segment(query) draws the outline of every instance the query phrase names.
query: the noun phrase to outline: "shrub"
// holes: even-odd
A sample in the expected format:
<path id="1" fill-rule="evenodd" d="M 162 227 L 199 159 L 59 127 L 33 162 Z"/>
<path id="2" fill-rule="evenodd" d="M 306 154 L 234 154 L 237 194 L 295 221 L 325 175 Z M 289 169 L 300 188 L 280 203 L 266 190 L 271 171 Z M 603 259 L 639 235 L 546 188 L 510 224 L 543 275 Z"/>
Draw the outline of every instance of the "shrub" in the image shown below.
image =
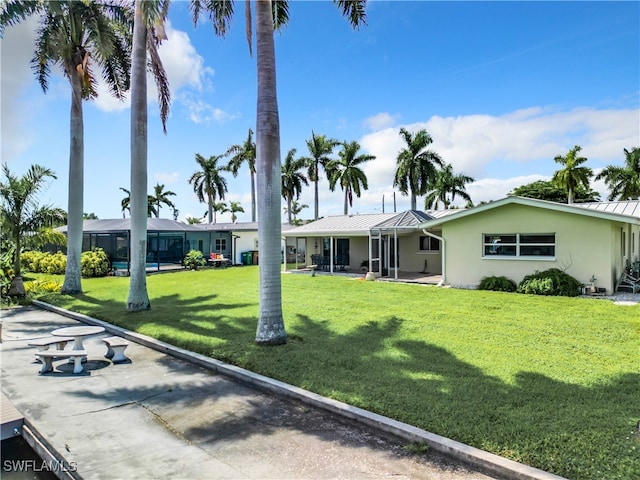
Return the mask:
<path id="1" fill-rule="evenodd" d="M 96 277 L 107 276 L 109 269 L 109 264 L 108 257 L 102 248 L 97 247 L 89 251 L 81 253 L 81 275 L 84 277 Z"/>
<path id="2" fill-rule="evenodd" d="M 541 295 L 562 296 L 574 297 L 580 294 L 581 284 L 578 280 L 563 271 L 556 268 L 552 268 L 541 272 L 536 271 L 535 273 L 524 277 L 517 290 L 518 293 Z"/>
<path id="3" fill-rule="evenodd" d="M 517 288 L 516 283 L 510 279 L 504 276 L 491 276 L 487 277 L 482 278 L 478 287 L 479 290 L 485 290 L 507 292 L 515 292 Z"/>
<path id="4" fill-rule="evenodd" d="M 60 292 L 62 288 L 62 284 L 54 280 L 50 279 L 39 279 L 23 283 L 27 294 L 33 297 L 45 294 L 50 293 Z"/>
<path id="5" fill-rule="evenodd" d="M 47 252 L 33 251 L 26 251 L 21 254 L 21 265 L 25 270 L 36 273 L 59 274 L 64 274 L 66 267 L 66 256 L 59 252 L 52 254 Z"/>
<path id="6" fill-rule="evenodd" d="M 206 265 L 206 261 L 203 255 L 203 253 L 197 250 L 190 250 L 185 256 L 183 260 L 183 265 L 187 268 L 195 270 L 199 267 Z"/>
<path id="7" fill-rule="evenodd" d="M 13 255 L 16 250 L 12 247 L 1 255 L 0 256 L 0 293 L 2 298 L 7 297 L 9 291 L 11 286 L 12 281 L 15 275 L 13 268 Z"/>

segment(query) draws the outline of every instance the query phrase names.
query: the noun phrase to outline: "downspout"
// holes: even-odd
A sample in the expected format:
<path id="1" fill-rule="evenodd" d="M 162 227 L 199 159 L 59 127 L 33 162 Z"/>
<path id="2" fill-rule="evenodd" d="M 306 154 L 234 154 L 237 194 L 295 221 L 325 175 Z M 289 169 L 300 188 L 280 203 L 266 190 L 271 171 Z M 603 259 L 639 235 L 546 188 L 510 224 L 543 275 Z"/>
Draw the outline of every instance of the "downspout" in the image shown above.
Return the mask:
<path id="1" fill-rule="evenodd" d="M 393 254 L 394 270 L 394 279 L 398 281 L 398 267 L 399 259 L 398 244 L 397 231 L 397 227 L 394 227 L 394 250 Z"/>
<path id="2" fill-rule="evenodd" d="M 446 282 L 446 246 L 445 239 L 430 232 L 429 233 L 426 229 L 422 229 L 423 233 L 428 236 L 436 239 L 440 241 L 442 246 L 442 257 L 441 261 L 442 265 L 441 268 L 442 272 L 441 276 L 442 276 L 441 280 L 437 286 L 443 286 Z"/>
<path id="3" fill-rule="evenodd" d="M 287 248 L 286 237 L 282 236 L 281 239 L 282 243 L 283 259 L 283 271 L 286 272 L 287 270 Z"/>

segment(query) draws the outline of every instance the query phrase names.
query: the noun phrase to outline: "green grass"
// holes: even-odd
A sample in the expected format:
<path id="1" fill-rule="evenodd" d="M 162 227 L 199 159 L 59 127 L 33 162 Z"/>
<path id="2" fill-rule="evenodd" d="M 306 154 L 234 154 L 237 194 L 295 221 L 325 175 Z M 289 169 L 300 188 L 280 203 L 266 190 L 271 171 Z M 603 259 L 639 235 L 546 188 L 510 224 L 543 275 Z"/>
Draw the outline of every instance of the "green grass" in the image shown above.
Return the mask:
<path id="1" fill-rule="evenodd" d="M 43 300 L 171 343 L 399 420 L 427 430 L 572 479 L 640 479 L 640 440 L 635 426 L 640 418 L 640 306 L 617 306 L 608 301 L 577 298 L 539 297 L 510 293 L 447 289 L 425 286 L 362 281 L 338 276 L 282 275 L 283 307 L 289 343 L 278 347 L 258 347 L 254 342 L 258 311 L 258 267 L 243 267 L 218 270 L 189 271 L 149 276 L 147 282 L 152 308 L 147 312 L 127 313 L 125 309 L 129 278 L 117 277 L 83 280 L 84 294 L 76 296 L 48 295 Z"/>

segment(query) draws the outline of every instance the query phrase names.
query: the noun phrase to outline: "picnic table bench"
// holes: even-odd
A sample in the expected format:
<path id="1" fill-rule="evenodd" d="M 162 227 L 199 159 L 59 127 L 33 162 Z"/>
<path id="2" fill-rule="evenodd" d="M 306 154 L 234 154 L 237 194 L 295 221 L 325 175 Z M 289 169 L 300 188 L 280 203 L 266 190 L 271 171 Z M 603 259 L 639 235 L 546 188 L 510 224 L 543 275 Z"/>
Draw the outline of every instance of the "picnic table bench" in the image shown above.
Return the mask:
<path id="1" fill-rule="evenodd" d="M 127 340 L 121 337 L 115 336 L 104 338 L 102 340 L 107 346 L 107 352 L 105 355 L 106 358 L 111 359 L 112 363 L 117 363 L 126 362 L 130 360 L 123 354 L 129 343 Z"/>
<path id="2" fill-rule="evenodd" d="M 87 355 L 87 350 L 46 350 L 36 352 L 36 355 L 43 365 L 40 371 L 40 374 L 51 372 L 54 370 L 53 365 L 53 360 L 66 358 L 73 359 L 74 366 L 73 373 L 76 374 L 82 373 L 83 370 L 82 361 Z"/>

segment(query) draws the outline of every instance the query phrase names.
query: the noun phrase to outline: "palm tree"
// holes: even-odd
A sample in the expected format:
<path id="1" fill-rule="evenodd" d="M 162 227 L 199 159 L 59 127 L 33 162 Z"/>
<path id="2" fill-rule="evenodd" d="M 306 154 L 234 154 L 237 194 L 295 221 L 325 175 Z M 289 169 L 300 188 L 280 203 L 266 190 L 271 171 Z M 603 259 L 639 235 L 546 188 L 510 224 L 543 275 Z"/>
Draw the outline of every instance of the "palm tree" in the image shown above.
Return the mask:
<path id="1" fill-rule="evenodd" d="M 166 122 L 169 112 L 170 94 L 168 82 L 165 71 L 158 53 L 158 45 L 166 37 L 164 33 L 164 23 L 168 15 L 169 0 L 159 0 L 149 1 L 135 0 L 131 79 L 132 83 L 131 96 L 131 250 L 130 282 L 126 309 L 130 312 L 148 310 L 150 306 L 146 283 L 147 227 L 147 221 L 149 197 L 147 193 L 147 143 L 148 133 L 147 110 L 147 64 L 153 73 L 158 90 L 158 100 L 163 129 L 166 134 Z"/>
<path id="2" fill-rule="evenodd" d="M 438 210 L 439 203 L 441 200 L 446 210 L 455 199 L 455 196 L 458 195 L 468 202 L 471 202 L 471 198 L 466 191 L 466 184 L 476 181 L 472 177 L 461 174 L 454 174 L 452 164 L 446 164 L 442 169 L 437 172 L 435 181 L 432 186 L 432 189 L 427 192 L 427 196 L 425 200 L 425 209 L 431 209 Z"/>
<path id="3" fill-rule="evenodd" d="M 213 204 L 217 198 L 223 200 L 228 190 L 226 180 L 221 174 L 222 168 L 218 167 L 217 163 L 224 155 L 210 156 L 207 160 L 201 154 L 196 154 L 195 159 L 201 169 L 193 173 L 188 182 L 193 185 L 194 191 L 201 203 L 207 203 L 208 207 L 208 217 L 209 223 L 213 223 Z"/>
<path id="4" fill-rule="evenodd" d="M 40 206 L 37 201 L 37 195 L 44 187 L 48 179 L 57 179 L 55 173 L 51 170 L 39 165 L 32 165 L 24 176 L 18 177 L 11 173 L 7 164 L 2 164 L 2 171 L 6 181 L 0 182 L 0 217 L 2 221 L 2 233 L 8 235 L 15 248 L 14 255 L 14 277 L 10 291 L 10 295 L 25 295 L 25 290 L 22 282 L 20 258 L 25 234 L 39 231 L 42 227 L 64 220 L 64 213 L 61 209 L 48 206 Z"/>
<path id="5" fill-rule="evenodd" d="M 214 201 L 211 206 L 211 207 L 213 211 L 213 223 L 217 223 L 217 213 L 224 213 L 229 212 L 229 209 L 226 203 L 227 202 L 216 202 Z M 208 212 L 204 212 L 204 216 L 206 219 Z"/>
<path id="6" fill-rule="evenodd" d="M 229 204 L 229 210 L 231 214 L 232 223 L 235 223 L 237 219 L 236 213 L 244 213 L 244 210 L 240 203 L 241 202 L 231 201 Z"/>
<path id="7" fill-rule="evenodd" d="M 164 204 L 174 209 L 175 211 L 175 206 L 168 197 L 177 195 L 171 191 L 164 191 L 165 185 L 157 183 L 154 189 L 154 193 L 151 197 L 155 206 L 155 210 L 156 218 L 159 218 L 161 204 Z"/>
<path id="8" fill-rule="evenodd" d="M 225 154 L 226 156 L 233 155 L 226 168 L 236 177 L 242 164 L 246 162 L 249 168 L 251 185 L 251 221 L 256 222 L 256 188 L 255 184 L 256 164 L 256 145 L 253 139 L 253 130 L 249 129 L 247 138 L 243 144 L 236 144 L 231 146 Z"/>
<path id="9" fill-rule="evenodd" d="M 584 157 L 577 157 L 578 153 L 582 148 L 576 145 L 566 156 L 559 155 L 554 158 L 554 161 L 564 166 L 561 170 L 556 171 L 553 176 L 551 181 L 559 187 L 567 191 L 568 197 L 568 204 L 574 203 L 575 193 L 577 187 L 581 185 L 588 190 L 589 188 L 589 182 L 593 174 L 592 170 L 588 167 L 580 166 L 588 160 Z"/>
<path id="10" fill-rule="evenodd" d="M 155 204 L 155 198 L 149 194 L 147 197 L 147 219 L 155 216 L 157 217 L 157 212 Z M 130 206 L 130 191 L 122 187 L 119 189 L 126 193 L 126 195 L 121 201 L 121 206 L 122 210 L 123 218 L 125 218 L 125 211 L 131 211 Z"/>
<path id="11" fill-rule="evenodd" d="M 361 191 L 369 189 L 366 175 L 360 167 L 364 163 L 375 159 L 375 155 L 359 154 L 360 146 L 357 141 L 343 142 L 343 147 L 339 154 L 340 159 L 331 163 L 331 175 L 329 180 L 331 192 L 338 183 L 344 192 L 344 215 L 348 215 L 348 207 L 352 206 L 353 194 L 360 198 Z"/>
<path id="12" fill-rule="evenodd" d="M 328 138 L 324 135 L 316 135 L 312 130 L 312 137 L 306 141 L 310 156 L 303 158 L 308 169 L 307 174 L 310 181 L 314 182 L 314 218 L 316 221 L 319 217 L 319 194 L 318 187 L 320 166 L 322 167 L 329 177 L 328 169 L 333 159 L 329 157 L 333 153 L 333 149 L 341 143 L 337 140 Z"/>
<path id="13" fill-rule="evenodd" d="M 186 217 L 185 222 L 188 224 L 199 224 L 201 223 L 201 219 L 200 218 L 190 217 Z"/>
<path id="14" fill-rule="evenodd" d="M 292 202 L 300 198 L 302 189 L 302 185 L 308 185 L 308 179 L 299 171 L 307 165 L 304 158 L 295 159 L 296 149 L 289 149 L 289 151 L 282 166 L 281 185 L 283 198 L 287 201 L 288 224 L 292 224 Z"/>
<path id="15" fill-rule="evenodd" d="M 420 130 L 413 135 L 403 127 L 399 132 L 407 146 L 401 150 L 397 157 L 397 164 L 394 181 L 394 186 L 399 188 L 400 192 L 405 195 L 410 195 L 411 201 L 411 210 L 417 210 L 417 196 L 425 194 L 429 186 L 435 179 L 437 170 L 436 166 L 443 167 L 443 161 L 437 153 L 427 148 L 433 141 L 431 137 L 426 130 Z"/>
<path id="16" fill-rule="evenodd" d="M 611 201 L 617 198 L 620 200 L 637 200 L 640 196 L 640 148 L 635 147 L 630 150 L 624 149 L 625 159 L 625 163 L 624 167 L 609 165 L 602 170 L 595 178 L 595 180 L 604 179 L 607 186 L 610 190 L 610 194 L 608 198 Z"/>
<path id="17" fill-rule="evenodd" d="M 122 99 L 129 87 L 131 10 L 120 3 L 112 1 L 82 1 L 64 0 L 53 2 L 28 2 L 12 0 L 5 4 L 0 15 L 0 35 L 6 26 L 17 24 L 34 14 L 38 15 L 39 21 L 34 56 L 31 62 L 42 90 L 46 93 L 52 65 L 59 65 L 71 85 L 70 142 L 68 204 L 67 261 L 62 293 L 73 294 L 82 292 L 80 258 L 82 250 L 83 224 L 84 149 L 83 100 L 96 98 L 97 92 L 93 66 L 97 67 L 115 97 Z"/>
<path id="18" fill-rule="evenodd" d="M 292 221 L 290 223 L 293 225 L 299 225 L 303 222 L 296 217 L 298 216 L 304 208 L 308 208 L 308 204 L 300 204 L 297 200 L 292 200 L 290 208 L 286 207 L 284 208 L 285 214 L 290 212 L 293 217 Z"/>
<path id="19" fill-rule="evenodd" d="M 280 207 L 281 187 L 279 178 L 281 174 L 280 155 L 280 134 L 276 84 L 276 70 L 274 40 L 274 30 L 288 21 L 288 3 L 284 1 L 255 1 L 256 27 L 258 92 L 256 122 L 256 165 L 257 179 L 259 256 L 261 260 L 260 270 L 259 316 L 255 343 L 266 345 L 286 344 L 286 334 L 282 312 L 280 261 L 281 257 L 281 236 Z M 233 1 L 219 1 L 206 4 L 211 13 L 214 30 L 218 35 L 225 35 L 233 12 Z M 353 26 L 358 26 L 365 21 L 364 7 L 367 0 L 334 0 Z M 251 2 L 245 2 L 247 35 L 251 50 Z M 191 4 L 194 20 L 197 20 L 203 1 L 191 0 Z"/>

